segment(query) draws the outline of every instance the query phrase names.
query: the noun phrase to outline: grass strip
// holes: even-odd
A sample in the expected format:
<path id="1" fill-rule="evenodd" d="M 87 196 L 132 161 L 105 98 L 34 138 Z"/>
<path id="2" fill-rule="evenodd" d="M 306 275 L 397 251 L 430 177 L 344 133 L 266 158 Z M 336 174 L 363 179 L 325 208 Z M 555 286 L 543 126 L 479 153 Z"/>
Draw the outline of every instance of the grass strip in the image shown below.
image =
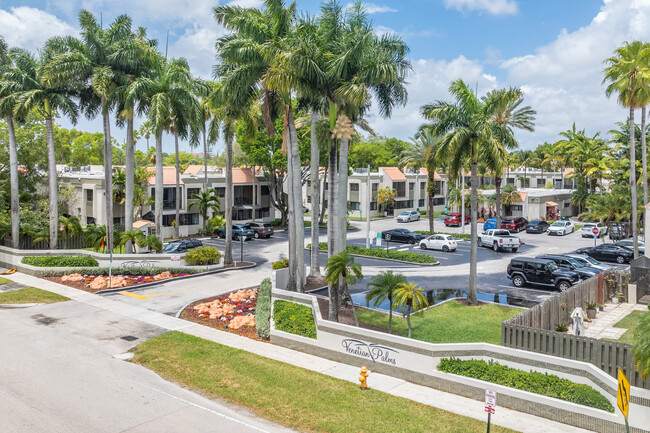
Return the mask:
<path id="1" fill-rule="evenodd" d="M 69 300 L 69 298 L 47 291 L 33 287 L 29 287 L 18 290 L 0 293 L 0 304 L 14 304 L 37 303 L 55 303 Z"/>
<path id="2" fill-rule="evenodd" d="M 346 249 L 348 253 L 361 256 L 379 258 L 384 258 L 401 261 L 423 264 L 429 264 L 439 262 L 430 255 L 428 255 L 405 251 L 395 251 L 378 248 L 369 248 L 353 245 L 347 245 Z M 328 251 L 328 243 L 321 242 L 319 246 L 320 251 Z M 309 244 L 305 247 L 310 250 L 311 244 Z"/>
<path id="3" fill-rule="evenodd" d="M 523 310 L 506 306 L 491 304 L 484 304 L 476 306 L 466 306 L 454 301 L 450 301 L 438 306 L 411 315 L 412 337 L 418 340 L 435 343 L 485 342 L 500 345 L 501 341 L 501 322 L 518 314 Z M 363 308 L 357 308 L 357 314 L 359 321 L 388 330 L 388 314 Z M 408 336 L 407 320 L 399 314 L 393 314 L 392 331 L 403 336 Z"/>
<path id="4" fill-rule="evenodd" d="M 0 285 L 9 284 L 7 283 L 11 283 L 14 281 L 4 278 L 5 277 L 0 277 Z"/>
<path id="5" fill-rule="evenodd" d="M 628 329 L 619 339 L 613 340 L 621 343 L 634 344 L 634 333 L 637 326 L 642 315 L 648 312 L 638 311 L 633 311 L 618 322 L 612 326 L 618 328 L 623 328 Z"/>
<path id="6" fill-rule="evenodd" d="M 303 432 L 331 432 L 335 433 L 364 432 L 441 432 L 472 433 L 486 430 L 486 423 L 371 389 L 363 391 L 355 384 L 185 334 L 173 331 L 144 342 L 136 348 L 133 361 L 151 369 L 165 378 L 200 391 L 205 394 L 247 407 L 257 415 Z M 514 430 L 493 426 L 493 432 L 511 432 Z M 369 378 L 369 386 L 372 387 L 372 374 Z"/>

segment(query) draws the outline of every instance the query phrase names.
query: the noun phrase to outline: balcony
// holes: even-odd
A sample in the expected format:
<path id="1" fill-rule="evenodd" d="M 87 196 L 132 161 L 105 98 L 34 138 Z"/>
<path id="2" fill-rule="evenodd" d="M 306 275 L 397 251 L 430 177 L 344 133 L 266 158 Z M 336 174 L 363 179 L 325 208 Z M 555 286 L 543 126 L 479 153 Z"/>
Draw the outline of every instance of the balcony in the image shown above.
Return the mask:
<path id="1" fill-rule="evenodd" d="M 174 200 L 163 200 L 163 209 L 175 209 L 176 207 L 176 201 Z"/>
<path id="2" fill-rule="evenodd" d="M 252 198 L 248 197 L 234 197 L 234 204 L 235 206 L 248 205 L 252 205 Z"/>

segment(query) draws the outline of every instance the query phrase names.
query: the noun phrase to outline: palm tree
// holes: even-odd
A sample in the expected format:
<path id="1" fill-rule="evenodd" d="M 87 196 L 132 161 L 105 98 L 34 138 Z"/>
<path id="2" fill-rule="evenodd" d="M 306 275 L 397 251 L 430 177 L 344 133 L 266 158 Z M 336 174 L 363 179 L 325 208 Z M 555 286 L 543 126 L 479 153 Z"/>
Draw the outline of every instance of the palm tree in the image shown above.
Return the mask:
<path id="1" fill-rule="evenodd" d="M 24 117 L 35 110 L 45 117 L 48 166 L 49 220 L 49 231 L 50 249 L 56 249 L 58 241 L 58 193 L 53 119 L 59 111 L 69 117 L 72 122 L 76 123 L 78 109 L 71 96 L 74 92 L 69 83 L 57 84 L 47 78 L 47 68 L 53 54 L 48 43 L 40 58 L 36 58 L 30 53 L 21 49 L 14 49 L 11 53 L 13 64 L 11 68 L 5 70 L 3 88 L 15 93 L 15 111 L 18 117 Z"/>
<path id="2" fill-rule="evenodd" d="M 394 205 L 394 201 L 397 195 L 397 193 L 395 189 L 388 186 L 384 186 L 386 187 L 379 188 L 377 192 L 377 197 L 376 199 L 379 207 L 384 211 L 389 207 Z"/>
<path id="3" fill-rule="evenodd" d="M 412 312 L 419 310 L 428 306 L 429 304 L 422 288 L 413 283 L 400 283 L 394 293 L 394 303 L 399 310 L 406 315 L 408 328 L 408 338 L 411 338 L 412 332 L 410 318 Z"/>
<path id="4" fill-rule="evenodd" d="M 93 246 L 94 251 L 105 250 L 107 247 L 107 233 L 105 225 L 99 226 L 92 224 L 86 228 L 85 233 L 85 241 Z"/>
<path id="5" fill-rule="evenodd" d="M 370 289 L 366 295 L 366 300 L 372 303 L 373 307 L 377 307 L 387 300 L 389 301 L 389 318 L 388 331 L 391 332 L 392 328 L 393 303 L 395 292 L 399 285 L 407 283 L 407 279 L 403 274 L 395 273 L 392 271 L 384 271 L 379 274 L 374 276 L 368 286 Z"/>
<path id="6" fill-rule="evenodd" d="M 629 107 L 630 139 L 630 186 L 632 203 L 637 203 L 636 190 L 636 174 L 634 136 L 634 109 L 647 105 L 647 92 L 644 88 L 650 81 L 650 48 L 640 41 L 634 41 L 616 49 L 614 55 L 604 62 L 609 65 L 604 69 L 604 76 L 603 83 L 610 82 L 605 92 L 609 96 L 613 93 L 617 93 L 619 102 L 625 107 Z M 638 216 L 637 206 L 632 206 L 632 214 L 631 225 L 633 240 L 634 258 L 638 257 Z"/>
<path id="7" fill-rule="evenodd" d="M 69 237 L 74 236 L 79 234 L 83 232 L 79 219 L 75 216 L 68 216 L 70 217 L 60 216 L 59 219 L 59 226 L 61 230 L 64 234 L 66 239 L 66 248 L 69 248 Z"/>
<path id="8" fill-rule="evenodd" d="M 326 273 L 325 280 L 328 284 L 334 285 L 342 282 L 343 287 L 342 291 L 350 301 L 356 326 L 358 326 L 358 322 L 354 305 L 352 301 L 348 288 L 350 284 L 356 284 L 357 280 L 363 278 L 361 265 L 355 262 L 353 257 L 346 251 L 343 251 L 328 258 L 325 269 Z M 338 309 L 338 304 L 334 307 Z"/>
<path id="9" fill-rule="evenodd" d="M 139 136 L 144 137 L 146 141 L 146 147 L 148 153 L 150 147 L 149 144 L 149 140 L 153 131 L 153 129 L 152 124 L 150 120 L 146 120 L 139 126 L 138 131 Z"/>
<path id="10" fill-rule="evenodd" d="M 137 239 L 137 245 L 141 248 L 147 248 L 151 251 L 155 251 L 159 253 L 162 251 L 163 247 L 162 241 L 154 234 L 151 234 L 145 237 L 143 236 Z"/>
<path id="11" fill-rule="evenodd" d="M 193 198 L 197 199 L 198 201 L 190 203 L 189 207 L 190 209 L 196 206 L 199 213 L 203 219 L 203 232 L 206 233 L 206 228 L 208 217 L 208 212 L 210 209 L 213 213 L 213 215 L 220 211 L 220 201 L 216 191 L 214 189 L 210 189 L 205 191 L 202 191 L 198 194 L 194 194 Z"/>
<path id="12" fill-rule="evenodd" d="M 466 160 L 469 160 L 471 176 L 471 234 L 470 267 L 468 301 L 469 305 L 476 305 L 477 251 L 476 241 L 477 237 L 478 185 L 477 167 L 479 155 L 489 155 L 490 160 L 501 160 L 505 158 L 505 148 L 515 145 L 509 126 L 495 122 L 493 118 L 497 106 L 478 99 L 460 78 L 451 84 L 449 91 L 456 103 L 440 101 L 421 107 L 421 111 L 424 117 L 432 121 L 435 126 L 435 131 L 444 135 L 439 152 L 442 158 L 450 161 L 450 171 L 456 174 L 460 171 Z"/>
<path id="13" fill-rule="evenodd" d="M 521 197 L 517 191 L 516 186 L 512 185 L 507 185 L 503 188 L 502 195 L 502 199 L 501 204 L 507 207 L 508 211 L 507 213 L 511 215 L 510 209 L 513 204 L 521 201 Z"/>

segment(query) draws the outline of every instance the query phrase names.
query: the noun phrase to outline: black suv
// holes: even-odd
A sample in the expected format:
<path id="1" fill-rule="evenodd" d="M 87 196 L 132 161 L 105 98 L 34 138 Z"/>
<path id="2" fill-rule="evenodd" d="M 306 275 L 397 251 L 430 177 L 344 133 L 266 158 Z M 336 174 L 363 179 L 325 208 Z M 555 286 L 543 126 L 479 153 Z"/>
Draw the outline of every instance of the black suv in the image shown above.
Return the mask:
<path id="1" fill-rule="evenodd" d="M 203 245 L 201 241 L 196 239 L 184 239 L 186 240 L 175 241 L 171 242 L 163 248 L 163 253 L 180 253 L 185 252 L 191 249 L 199 247 Z"/>
<path id="2" fill-rule="evenodd" d="M 535 285 L 555 288 L 561 291 L 565 291 L 581 280 L 577 273 L 571 271 L 561 270 L 556 263 L 552 260 L 533 258 L 516 258 L 511 260 L 507 268 L 508 277 L 512 282 L 515 287 L 522 287 L 526 285 Z"/>
<path id="3" fill-rule="evenodd" d="M 245 226 L 243 227 L 252 229 L 254 232 L 254 238 L 257 239 L 263 237 L 270 238 L 274 234 L 274 230 L 272 225 L 268 223 L 251 222 L 243 225 Z"/>
<path id="4" fill-rule="evenodd" d="M 602 272 L 601 270 L 584 265 L 578 261 L 570 257 L 559 255 L 553 255 L 547 254 L 545 255 L 537 256 L 538 259 L 546 259 L 553 260 L 558 265 L 560 269 L 575 272 L 579 275 L 581 279 L 585 280 L 594 276 Z"/>

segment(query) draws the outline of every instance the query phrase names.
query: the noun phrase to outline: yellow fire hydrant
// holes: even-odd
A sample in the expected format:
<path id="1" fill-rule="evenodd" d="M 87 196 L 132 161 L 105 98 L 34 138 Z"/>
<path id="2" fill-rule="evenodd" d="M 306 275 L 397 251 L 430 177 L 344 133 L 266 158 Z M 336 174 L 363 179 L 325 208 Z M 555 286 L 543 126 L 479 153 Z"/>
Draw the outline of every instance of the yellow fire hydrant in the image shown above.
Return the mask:
<path id="1" fill-rule="evenodd" d="M 370 373 L 370 372 L 365 365 L 363 366 L 362 366 L 359 379 L 360 383 L 360 388 L 363 389 L 367 389 L 367 378 Z"/>

